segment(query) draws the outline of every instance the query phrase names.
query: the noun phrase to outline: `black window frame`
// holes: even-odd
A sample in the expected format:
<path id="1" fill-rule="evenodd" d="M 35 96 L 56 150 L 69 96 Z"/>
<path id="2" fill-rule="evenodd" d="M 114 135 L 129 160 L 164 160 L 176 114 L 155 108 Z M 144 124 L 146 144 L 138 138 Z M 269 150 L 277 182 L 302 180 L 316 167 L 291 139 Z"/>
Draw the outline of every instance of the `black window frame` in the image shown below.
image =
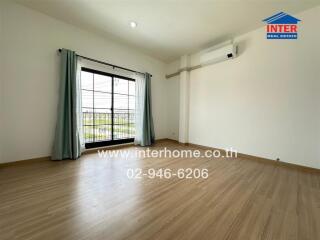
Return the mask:
<path id="1" fill-rule="evenodd" d="M 115 127 L 114 120 L 114 94 L 118 94 L 114 92 L 114 78 L 116 78 L 135 82 L 135 79 L 110 73 L 105 72 L 85 67 L 81 67 L 81 71 L 97 74 L 105 76 L 111 77 L 112 81 L 111 100 L 111 140 L 103 141 L 96 141 L 85 143 L 85 148 L 87 149 L 101 147 L 114 145 L 128 143 L 134 142 L 134 138 L 116 139 L 114 139 L 114 125 Z M 93 104 L 93 126 L 96 126 L 94 118 L 95 113 L 94 112 L 95 109 Z M 93 89 L 93 103 L 94 101 L 94 92 L 100 92 Z M 128 91 L 128 98 L 130 99 L 130 95 L 131 96 Z M 130 110 L 128 105 L 128 115 Z M 82 89 L 80 90 L 84 90 L 86 89 Z"/>

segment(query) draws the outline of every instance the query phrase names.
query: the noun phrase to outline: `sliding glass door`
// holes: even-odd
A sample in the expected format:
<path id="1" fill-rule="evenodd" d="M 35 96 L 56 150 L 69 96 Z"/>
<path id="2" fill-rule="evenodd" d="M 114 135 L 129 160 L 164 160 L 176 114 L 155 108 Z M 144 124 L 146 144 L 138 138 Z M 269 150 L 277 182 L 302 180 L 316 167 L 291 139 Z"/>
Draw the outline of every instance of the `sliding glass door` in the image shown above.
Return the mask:
<path id="1" fill-rule="evenodd" d="M 84 135 L 86 148 L 90 148 L 117 144 L 124 143 L 133 142 L 135 133 L 135 115 L 135 83 L 134 79 L 124 77 L 86 68 L 82 68 L 81 73 L 82 102 L 83 122 Z"/>

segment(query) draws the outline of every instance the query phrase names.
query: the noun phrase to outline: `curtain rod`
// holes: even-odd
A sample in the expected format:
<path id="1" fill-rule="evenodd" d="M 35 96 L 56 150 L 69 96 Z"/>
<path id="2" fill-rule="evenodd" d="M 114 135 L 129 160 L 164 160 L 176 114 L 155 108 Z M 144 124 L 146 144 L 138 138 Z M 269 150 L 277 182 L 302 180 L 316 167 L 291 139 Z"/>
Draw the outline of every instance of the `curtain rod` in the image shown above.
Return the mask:
<path id="1" fill-rule="evenodd" d="M 105 62 L 91 58 L 87 57 L 77 54 L 76 54 L 77 56 L 90 61 L 98 63 L 105 65 L 111 66 L 111 67 L 120 69 L 128 71 L 137 73 L 145 75 L 145 73 L 144 73 L 130 69 L 122 67 L 115 65 Z M 63 51 L 61 50 L 63 49 L 58 49 L 59 52 Z M 150 75 L 151 77 L 153 76 L 151 75 Z"/>

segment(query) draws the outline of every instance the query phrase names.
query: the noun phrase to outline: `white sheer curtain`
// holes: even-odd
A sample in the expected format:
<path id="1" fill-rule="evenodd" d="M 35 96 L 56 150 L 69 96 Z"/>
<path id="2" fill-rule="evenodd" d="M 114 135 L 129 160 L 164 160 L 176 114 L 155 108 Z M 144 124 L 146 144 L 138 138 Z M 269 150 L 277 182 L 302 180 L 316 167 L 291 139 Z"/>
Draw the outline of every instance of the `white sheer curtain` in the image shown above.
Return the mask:
<path id="1" fill-rule="evenodd" d="M 81 78 L 81 74 L 82 60 L 79 56 L 78 58 L 77 65 L 76 84 L 77 96 L 78 96 L 76 100 L 77 101 L 76 105 L 77 119 L 77 125 L 78 129 L 77 129 L 79 137 L 80 143 L 80 148 L 81 154 L 85 149 L 84 131 L 83 124 L 83 120 L 82 105 L 82 101 Z"/>
<path id="2" fill-rule="evenodd" d="M 145 90 L 145 79 L 144 75 L 140 74 L 136 74 L 135 79 L 136 87 L 135 95 L 136 93 L 135 102 L 135 138 L 134 143 L 138 145 L 140 145 L 142 141 L 143 127 L 143 112 L 144 108 Z"/>

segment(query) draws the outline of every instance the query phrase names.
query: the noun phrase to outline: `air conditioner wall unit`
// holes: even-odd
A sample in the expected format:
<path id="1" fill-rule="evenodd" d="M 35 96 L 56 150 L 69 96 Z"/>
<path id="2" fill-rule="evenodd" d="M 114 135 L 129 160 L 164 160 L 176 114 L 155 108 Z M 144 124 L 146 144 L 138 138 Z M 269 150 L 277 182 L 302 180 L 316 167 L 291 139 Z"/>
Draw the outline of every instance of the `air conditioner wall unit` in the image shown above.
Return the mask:
<path id="1" fill-rule="evenodd" d="M 203 65 L 208 65 L 212 64 L 231 59 L 235 58 L 237 55 L 237 46 L 233 44 L 229 44 L 219 47 L 215 47 L 204 50 L 200 56 L 200 65 L 205 66 Z"/>

